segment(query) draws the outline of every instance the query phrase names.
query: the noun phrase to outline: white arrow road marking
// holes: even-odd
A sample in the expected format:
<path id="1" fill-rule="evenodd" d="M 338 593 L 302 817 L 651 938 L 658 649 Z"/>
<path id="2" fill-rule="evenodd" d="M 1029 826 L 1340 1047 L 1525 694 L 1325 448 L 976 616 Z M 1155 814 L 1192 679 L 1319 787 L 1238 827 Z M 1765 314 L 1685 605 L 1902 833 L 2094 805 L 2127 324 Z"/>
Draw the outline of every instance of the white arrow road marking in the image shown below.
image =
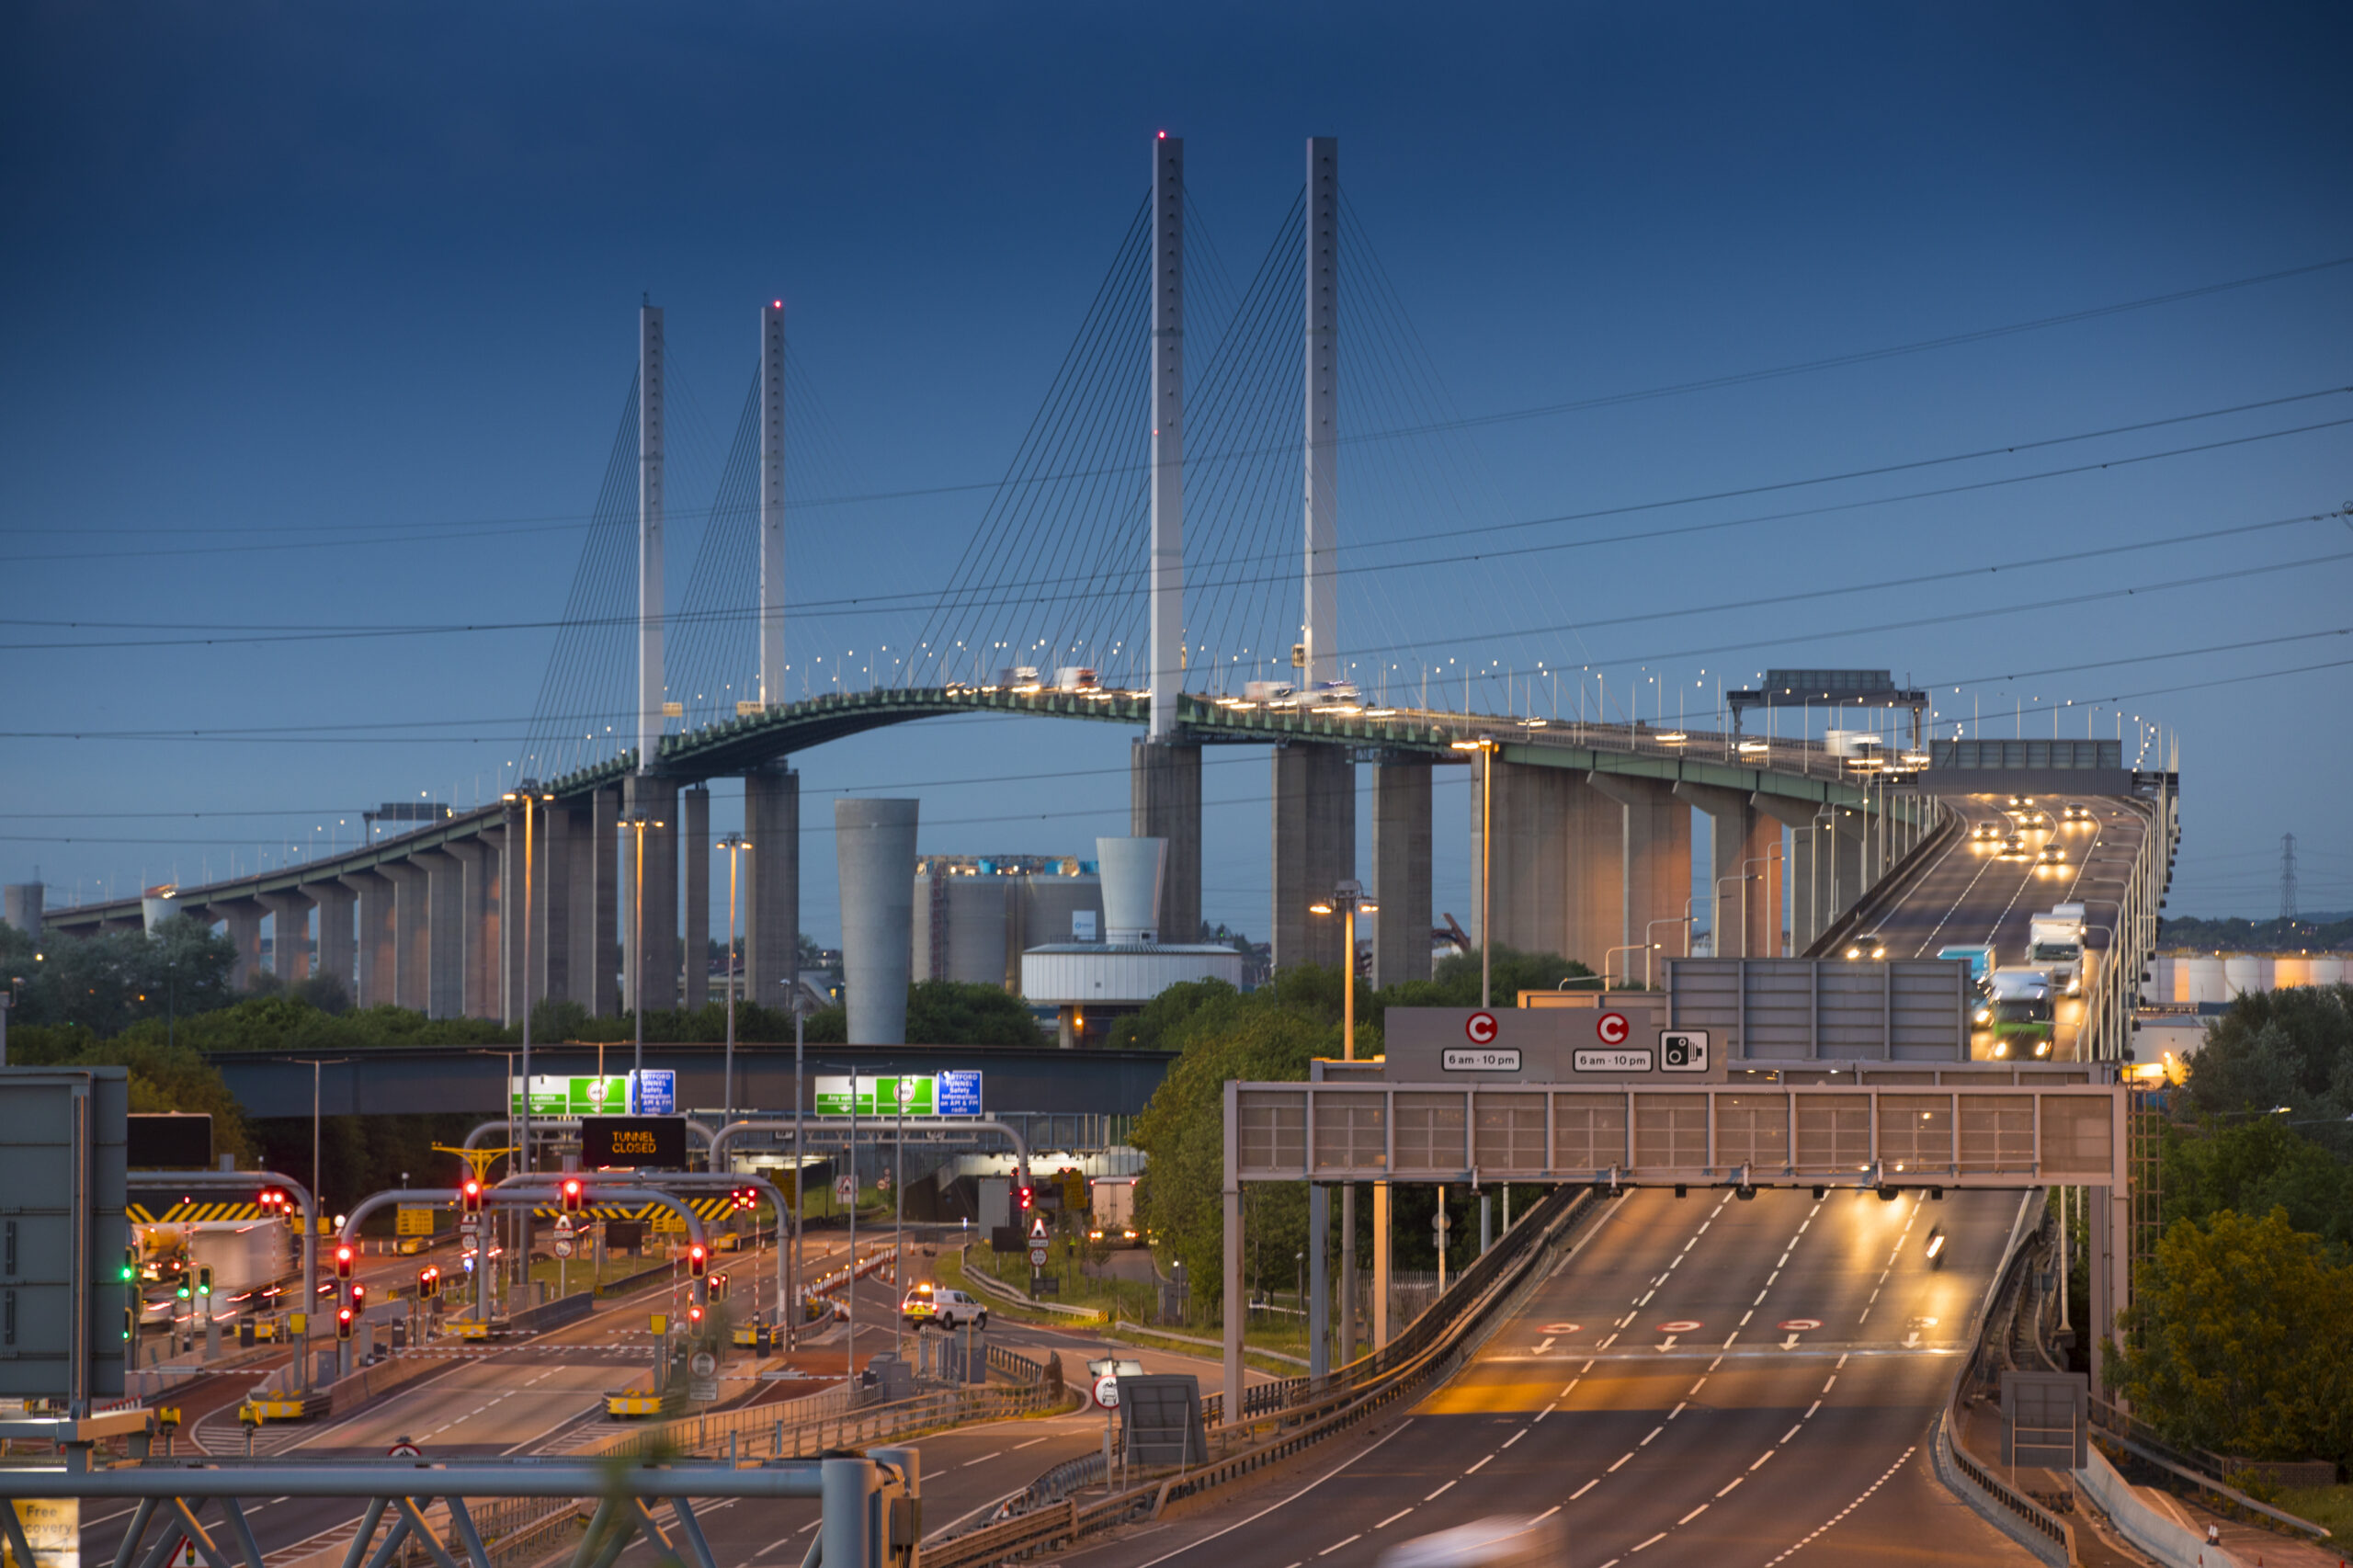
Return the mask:
<path id="1" fill-rule="evenodd" d="M 1671 1350 L 1677 1342 L 1677 1335 L 1668 1335 L 1657 1347 L 1662 1352 Z"/>
<path id="2" fill-rule="evenodd" d="M 1786 1351 L 1796 1348 L 1800 1342 L 1799 1335 L 1792 1331 L 1781 1343 L 1780 1347 Z"/>

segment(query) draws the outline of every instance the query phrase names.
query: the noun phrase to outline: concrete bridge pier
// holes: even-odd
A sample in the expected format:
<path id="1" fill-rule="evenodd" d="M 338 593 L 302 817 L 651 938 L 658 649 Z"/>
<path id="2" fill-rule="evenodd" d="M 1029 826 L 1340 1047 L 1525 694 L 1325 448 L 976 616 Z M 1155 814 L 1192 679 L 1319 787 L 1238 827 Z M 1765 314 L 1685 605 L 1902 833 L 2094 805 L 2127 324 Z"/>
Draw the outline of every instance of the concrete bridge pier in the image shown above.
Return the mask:
<path id="1" fill-rule="evenodd" d="M 1399 759 L 1376 764 L 1372 788 L 1373 895 L 1378 905 L 1373 920 L 1372 984 L 1377 988 L 1406 980 L 1427 980 L 1431 976 L 1433 765 L 1427 758 Z"/>
<path id="2" fill-rule="evenodd" d="M 1355 769 L 1351 750 L 1345 745 L 1302 742 L 1279 744 L 1273 751 L 1272 868 L 1272 960 L 1278 969 L 1309 963 L 1338 968 L 1344 960 L 1343 921 L 1310 913 L 1309 904 L 1328 898 L 1338 882 L 1355 875 L 1356 811 Z"/>
<path id="3" fill-rule="evenodd" d="M 566 810 L 567 953 L 567 995 L 597 1017 L 618 1015 L 619 902 L 618 898 L 619 848 L 617 835 L 621 796 L 618 784 L 596 789 L 585 801 Z"/>
<path id="4" fill-rule="evenodd" d="M 1199 746 L 1141 739 L 1131 748 L 1131 835 L 1165 839 L 1167 849 L 1157 927 L 1164 941 L 1179 943 L 1199 941 L 1201 925 L 1201 750 Z"/>
<path id="5" fill-rule="evenodd" d="M 395 886 L 381 868 L 338 880 L 353 892 L 358 911 L 356 1003 L 362 1007 L 396 1004 Z"/>
<path id="6" fill-rule="evenodd" d="M 682 958 L 682 1007 L 699 1008 L 710 1001 L 710 968 L 707 952 L 710 933 L 710 903 L 711 850 L 710 826 L 710 790 L 701 784 L 679 791 L 679 812 L 685 933 Z"/>
<path id="7" fill-rule="evenodd" d="M 1777 872 L 1779 879 L 1772 891 L 1771 906 L 1778 915 L 1786 902 L 1790 955 L 1802 954 L 1818 930 L 1806 905 L 1813 835 L 1809 832 L 1820 809 L 1816 803 L 1758 791 L 1749 797 L 1757 811 L 1789 830 Z M 1779 956 L 1779 948 L 1766 956 Z"/>
<path id="8" fill-rule="evenodd" d="M 746 1000 L 768 1007 L 784 1006 L 792 997 L 798 974 L 800 809 L 799 778 L 789 767 L 779 763 L 747 773 L 745 783 L 745 854 L 742 906 L 745 912 L 745 978 Z"/>
<path id="9" fill-rule="evenodd" d="M 1629 918 L 1626 812 L 1615 796 L 1590 786 L 1586 774 L 1563 769 L 1498 761 L 1495 765 L 1493 840 L 1483 853 L 1481 838 L 1486 790 L 1475 771 L 1471 790 L 1472 922 L 1481 942 L 1486 936 L 1475 929 L 1483 911 L 1494 918 L 1495 944 L 1529 952 L 1550 952 L 1601 971 Z M 1491 901 L 1482 894 L 1486 861 L 1492 859 L 1495 887 Z"/>
<path id="10" fill-rule="evenodd" d="M 237 899 L 206 906 L 206 918 L 222 921 L 225 934 L 237 952 L 229 979 L 233 992 L 243 992 L 253 977 L 260 972 L 260 926 L 265 909 L 254 900 Z"/>
<path id="11" fill-rule="evenodd" d="M 429 968 L 429 876 L 421 857 L 403 861 L 383 861 L 377 869 L 392 883 L 392 999 L 399 1006 L 421 1012 L 430 1012 Z"/>
<path id="12" fill-rule="evenodd" d="M 500 933 L 504 923 L 503 832 L 492 828 L 472 840 L 452 842 L 445 851 L 457 859 L 460 867 L 457 943 L 461 971 L 462 1016 L 482 1018 L 499 1017 L 503 1001 L 499 970 Z"/>
<path id="13" fill-rule="evenodd" d="M 1674 793 L 1710 817 L 1712 825 L 1710 876 L 1714 952 L 1721 957 L 1764 957 L 1778 954 L 1780 924 L 1779 892 L 1781 823 L 1753 807 L 1749 793 L 1682 781 L 1674 786 Z"/>
<path id="14" fill-rule="evenodd" d="M 424 999 L 423 1010 L 432 1018 L 447 1018 L 465 1016 L 465 980 L 464 861 L 446 848 L 413 857 L 424 870 L 423 923 L 415 939 L 421 939 Z M 403 936 L 410 936 L 410 928 L 404 925 Z"/>
<path id="15" fill-rule="evenodd" d="M 563 892 L 568 867 L 555 842 L 570 818 L 561 808 L 533 801 L 529 813 L 528 845 L 524 803 L 510 801 L 497 841 L 497 881 L 500 907 L 495 937 L 484 963 L 493 974 L 493 1006 L 485 1015 L 511 1025 L 522 1018 L 525 1009 L 551 994 L 561 996 L 568 921 Z M 551 971 L 557 977 L 553 992 L 548 986 Z"/>
<path id="16" fill-rule="evenodd" d="M 620 824 L 620 894 L 630 912 L 620 932 L 628 980 L 626 1005 L 631 1010 L 665 1011 L 678 1006 L 679 944 L 678 892 L 679 790 L 674 782 L 658 778 L 632 774 L 623 782 L 623 818 L 641 815 L 654 824 L 640 828 Z M 635 862 L 642 839 L 643 867 Z M 642 899 L 642 917 L 636 903 Z"/>
<path id="17" fill-rule="evenodd" d="M 272 919 L 272 973 L 282 985 L 289 986 L 306 977 L 309 971 L 311 901 L 299 892 L 260 894 L 259 901 Z"/>
<path id="18" fill-rule="evenodd" d="M 356 895 L 347 882 L 339 881 L 306 883 L 302 891 L 316 906 L 318 926 L 317 950 L 312 972 L 334 981 L 343 991 L 347 998 L 356 1001 L 358 994 L 354 969 L 356 954 L 354 915 Z"/>
<path id="19" fill-rule="evenodd" d="M 1691 896 L 1690 855 L 1691 811 L 1665 781 L 1596 771 L 1586 776 L 1594 789 L 1620 806 L 1620 897 L 1619 934 L 1609 946 L 1634 948 L 1653 941 L 1660 949 L 1649 955 L 1652 983 L 1664 983 L 1664 958 L 1682 954 Z M 1645 954 L 1638 950 L 1621 956 L 1640 964 Z M 1597 971 L 1603 966 L 1596 960 L 1587 960 Z"/>

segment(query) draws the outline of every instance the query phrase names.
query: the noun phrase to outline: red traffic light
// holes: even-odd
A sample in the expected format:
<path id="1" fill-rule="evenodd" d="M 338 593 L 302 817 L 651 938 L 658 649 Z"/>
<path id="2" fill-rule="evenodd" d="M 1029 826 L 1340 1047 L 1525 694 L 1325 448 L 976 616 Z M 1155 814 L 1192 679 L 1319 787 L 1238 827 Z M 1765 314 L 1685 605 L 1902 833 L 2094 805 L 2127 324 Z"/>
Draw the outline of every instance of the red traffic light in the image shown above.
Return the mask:
<path id="1" fill-rule="evenodd" d="M 479 1179 L 470 1176 L 462 1182 L 460 1189 L 462 1210 L 467 1213 L 481 1213 L 483 1206 L 483 1187 Z"/>
<path id="2" fill-rule="evenodd" d="M 1033 1208 L 1034 1189 L 1027 1184 L 1018 1188 L 1018 1199 L 1019 1209 L 1026 1213 Z"/>
<path id="3" fill-rule="evenodd" d="M 688 1306 L 688 1324 L 699 1324 L 704 1320 L 704 1309 L 698 1304 Z"/>
<path id="4" fill-rule="evenodd" d="M 579 1213 L 584 1206 L 584 1184 L 578 1177 L 567 1177 L 562 1183 L 560 1188 L 560 1206 L 563 1211 L 568 1213 Z"/>
<path id="5" fill-rule="evenodd" d="M 336 1324 L 336 1335 L 339 1339 L 348 1339 L 352 1337 L 354 1316 L 352 1309 L 346 1307 L 338 1310 Z"/>
<path id="6" fill-rule="evenodd" d="M 688 1248 L 688 1261 L 689 1276 L 700 1278 L 706 1274 L 708 1258 L 706 1248 L 702 1243 L 694 1243 Z"/>
<path id="7" fill-rule="evenodd" d="M 364 1307 L 364 1300 L 367 1290 L 365 1283 L 355 1281 L 349 1286 L 349 1309 L 358 1310 Z"/>
<path id="8" fill-rule="evenodd" d="M 348 1278 L 352 1277 L 354 1261 L 354 1249 L 348 1243 L 337 1245 L 335 1261 L 336 1277 L 340 1278 Z"/>

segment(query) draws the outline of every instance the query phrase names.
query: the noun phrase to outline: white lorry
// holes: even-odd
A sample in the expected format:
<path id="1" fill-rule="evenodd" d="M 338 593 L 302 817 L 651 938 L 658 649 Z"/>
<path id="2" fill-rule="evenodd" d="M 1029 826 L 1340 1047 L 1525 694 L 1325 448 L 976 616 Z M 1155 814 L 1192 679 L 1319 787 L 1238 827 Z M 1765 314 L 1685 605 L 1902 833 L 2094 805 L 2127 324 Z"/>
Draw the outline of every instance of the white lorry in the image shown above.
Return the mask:
<path id="1" fill-rule="evenodd" d="M 1134 1212 L 1135 1177 L 1095 1178 L 1089 1188 L 1090 1209 L 1089 1239 L 1115 1246 L 1138 1246 L 1145 1244 Z"/>
<path id="2" fill-rule="evenodd" d="M 2051 911 L 2031 915 L 2024 959 L 2025 967 L 2044 971 L 2051 976 L 2053 992 L 2072 996 L 2081 994 L 2085 975 L 2086 906 L 2079 902 L 2056 904 Z"/>

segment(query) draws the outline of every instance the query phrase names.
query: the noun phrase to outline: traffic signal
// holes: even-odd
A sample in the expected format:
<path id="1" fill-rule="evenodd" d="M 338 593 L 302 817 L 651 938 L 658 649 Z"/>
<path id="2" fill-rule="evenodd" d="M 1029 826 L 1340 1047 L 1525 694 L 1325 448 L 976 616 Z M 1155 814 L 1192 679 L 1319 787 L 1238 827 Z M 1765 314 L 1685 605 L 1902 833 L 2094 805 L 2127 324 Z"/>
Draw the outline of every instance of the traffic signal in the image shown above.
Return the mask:
<path id="1" fill-rule="evenodd" d="M 461 1184 L 460 1190 L 462 1212 L 469 1214 L 480 1214 L 483 1210 L 483 1187 L 479 1177 L 468 1176 Z"/>
<path id="2" fill-rule="evenodd" d="M 350 1244 L 338 1244 L 335 1250 L 335 1263 L 336 1278 L 340 1279 L 349 1279 L 353 1275 L 355 1250 Z"/>
<path id="3" fill-rule="evenodd" d="M 205 1299 L 208 1305 L 213 1292 L 214 1274 L 212 1265 L 200 1265 L 197 1271 L 196 1294 Z"/>
<path id="4" fill-rule="evenodd" d="M 699 1327 L 704 1320 L 704 1309 L 699 1302 L 688 1305 L 687 1316 L 690 1327 Z"/>
<path id="5" fill-rule="evenodd" d="M 707 1282 L 707 1298 L 714 1302 L 726 1300 L 729 1287 L 729 1277 L 724 1273 L 710 1276 Z"/>
<path id="6" fill-rule="evenodd" d="M 1034 1199 L 1034 1188 L 1029 1185 L 1025 1184 L 1018 1187 L 1018 1205 L 1021 1211 L 1028 1212 L 1032 1209 Z"/>
<path id="7" fill-rule="evenodd" d="M 120 1281 L 127 1284 L 135 1282 L 139 1274 L 139 1248 L 134 1244 L 126 1246 L 119 1278 Z"/>
<path id="8" fill-rule="evenodd" d="M 690 1244 L 688 1250 L 688 1273 L 691 1278 L 700 1278 L 706 1276 L 708 1259 L 706 1246 L 699 1242 Z"/>
<path id="9" fill-rule="evenodd" d="M 582 1212 L 584 1206 L 584 1185 L 578 1177 L 566 1177 L 562 1183 L 560 1188 L 560 1206 L 563 1212 L 569 1214 L 576 1214 Z"/>
<path id="10" fill-rule="evenodd" d="M 349 1340 L 353 1335 L 355 1313 L 350 1306 L 347 1305 L 338 1309 L 336 1316 L 336 1337 L 340 1340 Z"/>
<path id="11" fill-rule="evenodd" d="M 183 1273 L 176 1287 L 176 1298 L 181 1301 L 190 1300 L 192 1293 L 190 1283 L 187 1275 Z"/>
<path id="12" fill-rule="evenodd" d="M 438 1267 L 426 1267 L 419 1269 L 417 1277 L 417 1295 L 420 1300 L 428 1300 L 438 1297 L 439 1290 L 439 1275 Z"/>
<path id="13" fill-rule="evenodd" d="M 127 1342 L 135 1340 L 140 1321 L 140 1303 L 135 1297 L 125 1305 L 124 1314 L 123 1339 Z"/>
<path id="14" fill-rule="evenodd" d="M 734 1208 L 743 1210 L 750 1210 L 756 1207 L 758 1197 L 756 1188 L 746 1187 L 731 1191 L 731 1198 Z"/>

